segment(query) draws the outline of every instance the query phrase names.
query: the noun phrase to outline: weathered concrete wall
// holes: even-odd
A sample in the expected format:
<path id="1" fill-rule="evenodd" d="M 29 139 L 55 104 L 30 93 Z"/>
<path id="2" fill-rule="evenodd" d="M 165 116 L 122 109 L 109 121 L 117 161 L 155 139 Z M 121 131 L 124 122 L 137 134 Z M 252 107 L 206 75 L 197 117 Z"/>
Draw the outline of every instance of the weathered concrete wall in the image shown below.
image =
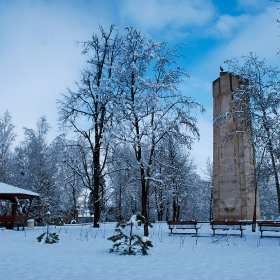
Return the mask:
<path id="1" fill-rule="evenodd" d="M 228 133 L 235 131 L 238 126 L 239 119 L 231 115 L 219 121 L 214 125 L 213 162 L 214 173 L 213 192 L 213 220 L 236 220 L 243 219 L 252 220 L 253 216 L 255 200 L 255 194 L 253 182 L 253 153 L 252 148 L 248 146 L 248 137 L 242 133 L 234 136 L 228 137 Z M 239 86 L 238 76 L 234 76 L 227 72 L 221 72 L 219 78 L 213 82 L 214 114 L 214 120 L 219 116 L 232 110 L 232 95 L 233 89 Z M 259 199 L 257 197 L 257 219 L 260 219 Z"/>

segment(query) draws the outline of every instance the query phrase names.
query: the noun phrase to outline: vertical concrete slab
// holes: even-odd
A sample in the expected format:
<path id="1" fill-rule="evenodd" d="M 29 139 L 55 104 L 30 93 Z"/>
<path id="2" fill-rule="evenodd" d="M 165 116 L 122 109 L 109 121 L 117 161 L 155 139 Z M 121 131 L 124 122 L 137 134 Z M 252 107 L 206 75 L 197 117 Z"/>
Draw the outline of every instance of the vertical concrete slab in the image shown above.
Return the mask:
<path id="1" fill-rule="evenodd" d="M 236 131 L 240 120 L 232 115 L 229 115 L 219 121 L 214 125 L 213 158 L 214 177 L 213 186 L 213 220 L 252 220 L 253 216 L 255 201 L 255 194 L 253 180 L 254 169 L 253 166 L 253 153 L 252 149 L 248 144 L 248 136 L 242 133 L 228 137 L 229 132 Z M 232 100 L 232 96 L 234 88 L 238 87 L 239 83 L 238 77 L 226 72 L 221 72 L 219 78 L 213 82 L 213 92 L 214 106 L 213 111 L 214 120 L 219 116 L 231 111 L 233 105 Z M 260 219 L 259 199 L 257 199 L 257 219 Z"/>

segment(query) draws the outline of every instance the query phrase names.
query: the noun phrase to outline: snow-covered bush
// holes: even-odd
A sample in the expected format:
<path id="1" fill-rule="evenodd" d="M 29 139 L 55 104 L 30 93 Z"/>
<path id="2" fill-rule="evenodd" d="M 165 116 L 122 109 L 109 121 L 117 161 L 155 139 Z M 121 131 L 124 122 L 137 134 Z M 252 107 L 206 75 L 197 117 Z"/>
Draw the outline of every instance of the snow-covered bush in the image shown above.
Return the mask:
<path id="1" fill-rule="evenodd" d="M 128 222 L 124 221 L 118 222 L 115 230 L 116 234 L 107 239 L 114 242 L 113 246 L 110 250 L 110 252 L 121 252 L 121 254 L 134 255 L 138 253 L 145 255 L 149 254 L 147 252 L 151 246 L 153 247 L 152 243 L 147 236 L 138 236 L 137 231 L 141 230 L 140 227 L 145 224 L 152 227 L 152 224 L 142 215 L 139 213 L 132 216 Z"/>

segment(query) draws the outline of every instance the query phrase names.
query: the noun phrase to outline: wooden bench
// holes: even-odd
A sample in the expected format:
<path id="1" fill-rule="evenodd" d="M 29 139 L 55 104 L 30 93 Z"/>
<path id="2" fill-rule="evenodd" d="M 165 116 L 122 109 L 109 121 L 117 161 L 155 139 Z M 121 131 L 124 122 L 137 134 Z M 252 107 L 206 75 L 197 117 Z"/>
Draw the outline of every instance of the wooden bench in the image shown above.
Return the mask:
<path id="1" fill-rule="evenodd" d="M 176 231 L 177 229 L 184 230 L 194 230 L 196 235 L 198 234 L 198 230 L 201 226 L 200 227 L 197 223 L 197 221 L 167 221 L 168 226 L 171 231 L 171 234 L 175 233 L 172 231 L 174 230 Z M 177 233 L 183 233 L 181 232 L 174 232 Z"/>
<path id="2" fill-rule="evenodd" d="M 7 228 L 8 229 L 13 229 L 14 223 L 14 217 L 12 216 L 1 216 L 0 219 L 0 227 L 2 227 L 2 226 Z"/>
<path id="3" fill-rule="evenodd" d="M 241 234 L 241 237 L 243 237 L 243 230 L 245 230 L 245 223 L 240 221 L 213 221 L 210 223 L 213 231 L 213 236 L 215 235 L 215 231 L 218 230 L 226 231 L 231 230 L 239 230 Z"/>
<path id="4" fill-rule="evenodd" d="M 269 231 L 276 232 L 280 232 L 280 221 L 261 221 L 263 222 L 258 222 L 259 231 L 261 232 L 261 239 L 263 236 L 263 231 Z"/>
<path id="5" fill-rule="evenodd" d="M 14 229 L 16 226 L 19 231 L 19 227 L 23 227 L 22 228 L 23 231 L 27 222 L 27 217 L 23 216 L 14 216 L 16 217 L 10 216 L 1 216 L 0 219 L 0 227 L 6 227 L 6 229 Z"/>

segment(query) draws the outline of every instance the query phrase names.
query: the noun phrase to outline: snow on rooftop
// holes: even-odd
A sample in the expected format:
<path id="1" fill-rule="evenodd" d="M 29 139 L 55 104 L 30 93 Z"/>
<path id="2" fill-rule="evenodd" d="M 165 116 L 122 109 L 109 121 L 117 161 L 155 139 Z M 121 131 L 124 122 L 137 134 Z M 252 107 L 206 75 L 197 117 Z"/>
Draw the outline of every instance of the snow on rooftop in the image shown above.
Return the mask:
<path id="1" fill-rule="evenodd" d="M 25 194 L 29 195 L 38 196 L 40 195 L 36 193 L 28 190 L 17 187 L 12 186 L 4 183 L 0 183 L 0 194 Z"/>

